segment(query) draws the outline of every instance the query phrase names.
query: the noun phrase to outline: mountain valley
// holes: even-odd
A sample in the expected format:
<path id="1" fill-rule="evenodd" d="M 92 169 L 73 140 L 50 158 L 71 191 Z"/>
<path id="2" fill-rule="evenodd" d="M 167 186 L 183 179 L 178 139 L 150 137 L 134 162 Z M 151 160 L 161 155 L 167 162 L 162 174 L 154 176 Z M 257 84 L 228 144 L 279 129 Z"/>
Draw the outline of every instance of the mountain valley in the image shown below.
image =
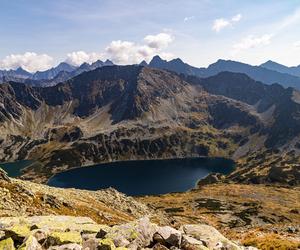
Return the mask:
<path id="1" fill-rule="evenodd" d="M 299 160 L 299 151 L 298 143 L 299 133 L 300 92 L 291 88 L 285 89 L 279 85 L 266 85 L 253 80 L 244 74 L 226 72 L 207 78 L 200 78 L 182 75 L 162 70 L 139 66 L 107 66 L 90 71 L 52 87 L 33 87 L 20 83 L 12 82 L 0 85 L 1 117 L 1 162 L 28 159 L 36 160 L 32 166 L 25 168 L 21 178 L 44 182 L 54 174 L 70 168 L 120 160 L 158 159 L 205 156 L 234 158 L 237 163 L 236 172 L 231 174 L 229 179 L 250 183 L 264 182 L 273 183 L 283 183 L 295 185 L 299 183 L 299 165 L 291 163 Z M 274 171 L 279 173 L 286 178 L 274 178 Z"/>

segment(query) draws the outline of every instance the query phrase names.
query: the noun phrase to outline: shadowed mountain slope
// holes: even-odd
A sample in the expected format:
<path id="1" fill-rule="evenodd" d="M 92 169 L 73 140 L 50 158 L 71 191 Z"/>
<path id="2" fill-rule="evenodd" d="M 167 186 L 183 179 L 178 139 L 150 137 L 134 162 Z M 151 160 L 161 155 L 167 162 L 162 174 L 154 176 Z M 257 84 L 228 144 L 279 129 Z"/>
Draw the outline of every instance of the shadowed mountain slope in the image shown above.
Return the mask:
<path id="1" fill-rule="evenodd" d="M 211 65 L 207 68 L 197 68 L 185 63 L 180 59 L 174 59 L 170 61 L 162 60 L 159 56 L 155 56 L 149 64 L 150 67 L 165 69 L 179 73 L 201 77 L 207 77 L 212 76 L 225 71 L 238 73 L 242 73 L 246 74 L 250 77 L 255 80 L 260 81 L 266 84 L 271 84 L 278 83 L 286 87 L 293 87 L 300 90 L 300 77 L 286 73 L 279 72 L 265 67 L 259 66 L 254 66 L 247 64 L 239 62 L 228 60 L 219 60 Z"/>

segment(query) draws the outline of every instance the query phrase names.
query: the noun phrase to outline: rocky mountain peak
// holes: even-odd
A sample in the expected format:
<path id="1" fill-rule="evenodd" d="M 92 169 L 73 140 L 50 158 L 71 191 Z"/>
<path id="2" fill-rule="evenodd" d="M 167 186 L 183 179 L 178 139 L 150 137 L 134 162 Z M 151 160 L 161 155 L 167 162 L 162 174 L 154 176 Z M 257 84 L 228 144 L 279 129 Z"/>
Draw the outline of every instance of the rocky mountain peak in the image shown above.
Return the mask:
<path id="1" fill-rule="evenodd" d="M 138 65 L 144 66 L 148 66 L 148 63 L 144 60 Z"/>
<path id="2" fill-rule="evenodd" d="M 167 62 L 167 61 L 162 59 L 159 55 L 157 55 L 153 57 L 149 64 L 150 66 L 159 65 L 160 65 Z"/>

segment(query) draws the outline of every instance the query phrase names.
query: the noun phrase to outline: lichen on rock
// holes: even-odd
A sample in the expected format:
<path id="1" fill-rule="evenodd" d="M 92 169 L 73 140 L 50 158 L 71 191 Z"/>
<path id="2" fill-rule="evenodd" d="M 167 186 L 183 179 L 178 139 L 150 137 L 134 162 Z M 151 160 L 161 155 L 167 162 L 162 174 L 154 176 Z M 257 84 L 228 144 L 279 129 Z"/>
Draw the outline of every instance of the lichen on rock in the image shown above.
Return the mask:
<path id="1" fill-rule="evenodd" d="M 42 250 L 46 249 L 55 250 L 128 250 L 146 249 L 163 250 L 172 249 L 195 250 L 219 249 L 226 250 L 243 250 L 244 248 L 226 238 L 218 231 L 214 228 L 210 226 L 202 224 L 194 225 L 183 225 L 179 230 L 169 226 L 160 226 L 151 222 L 147 216 L 131 222 L 113 226 L 99 225 L 88 218 L 82 217 L 60 216 L 33 216 L 35 217 L 17 218 L 3 218 L 2 223 L 4 234 L 0 243 L 0 250 L 14 250 L 16 246 L 20 250 Z"/>

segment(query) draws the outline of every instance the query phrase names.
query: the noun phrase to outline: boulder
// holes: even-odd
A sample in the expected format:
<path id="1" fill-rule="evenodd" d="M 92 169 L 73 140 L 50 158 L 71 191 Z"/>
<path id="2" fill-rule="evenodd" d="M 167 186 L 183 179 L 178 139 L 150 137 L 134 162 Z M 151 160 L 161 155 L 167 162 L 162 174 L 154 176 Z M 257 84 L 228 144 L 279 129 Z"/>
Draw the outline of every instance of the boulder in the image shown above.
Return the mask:
<path id="1" fill-rule="evenodd" d="M 35 229 L 31 231 L 31 234 L 36 238 L 39 243 L 43 243 L 47 238 L 50 233 L 49 230 L 41 229 Z"/>
<path id="2" fill-rule="evenodd" d="M 112 240 L 110 239 L 104 239 L 100 240 L 98 245 L 97 250 L 115 250 L 116 248 Z"/>
<path id="3" fill-rule="evenodd" d="M 39 244 L 37 240 L 34 236 L 30 235 L 27 239 L 25 239 L 23 244 L 17 249 L 20 250 L 42 250 L 42 248 L 40 244 Z"/>
<path id="4" fill-rule="evenodd" d="M 84 241 L 83 240 L 82 247 L 83 249 L 87 249 L 88 248 L 90 250 L 96 250 L 99 242 L 98 240 L 94 238 L 89 238 L 91 239 L 88 239 Z"/>
<path id="5" fill-rule="evenodd" d="M 112 227 L 109 231 L 105 236 L 105 239 L 110 239 L 119 247 L 123 247 L 134 248 L 134 246 L 138 246 L 145 247 L 149 246 L 152 241 L 154 233 L 157 231 L 157 226 L 150 222 L 149 218 L 143 217 L 145 218 L 129 223 Z"/>
<path id="6" fill-rule="evenodd" d="M 211 226 L 203 224 L 199 224 L 197 225 L 184 225 L 181 229 L 185 234 L 192 237 L 205 243 L 204 245 L 205 245 L 210 249 L 220 249 L 237 250 L 242 249 L 241 247 L 224 237 L 218 230 Z M 219 247 L 222 245 L 222 248 Z"/>
<path id="7" fill-rule="evenodd" d="M 124 237 L 124 236 L 119 235 L 115 237 L 114 237 L 113 241 L 115 246 L 118 247 L 125 247 L 129 245 L 130 243 L 131 242 Z"/>
<path id="8" fill-rule="evenodd" d="M 52 232 L 48 237 L 46 241 L 46 245 L 49 246 L 62 245 L 70 243 L 82 244 L 82 239 L 80 233 L 78 232 Z"/>
<path id="9" fill-rule="evenodd" d="M 105 237 L 108 232 L 108 230 L 100 229 L 100 230 L 98 233 L 97 231 L 96 238 L 100 238 L 101 239 Z"/>
<path id="10" fill-rule="evenodd" d="M 212 184 L 223 181 L 225 179 L 225 175 L 223 175 L 219 173 L 211 173 L 202 179 L 198 181 L 197 186 L 200 187 L 210 184 Z"/>
<path id="11" fill-rule="evenodd" d="M 6 229 L 5 230 L 5 236 L 6 238 L 10 238 L 10 237 L 15 241 L 22 243 L 24 239 L 28 237 L 30 234 L 30 228 L 26 225 L 22 225 L 18 224 Z"/>
<path id="12" fill-rule="evenodd" d="M 156 233 L 156 234 L 160 235 L 165 242 L 171 246 L 180 246 L 181 242 L 181 232 L 169 226 L 165 226 L 163 227 L 159 227 Z"/>
<path id="13" fill-rule="evenodd" d="M 12 238 L 6 238 L 8 239 L 1 240 L 0 243 L 0 249 L 3 250 L 1 249 L 6 250 L 15 250 L 14 244 L 14 240 L 13 242 Z"/>
<path id="14" fill-rule="evenodd" d="M 205 246 L 204 246 L 202 241 L 196 239 L 189 236 L 184 235 L 182 236 L 181 249 L 186 250 L 207 250 L 209 249 Z"/>

